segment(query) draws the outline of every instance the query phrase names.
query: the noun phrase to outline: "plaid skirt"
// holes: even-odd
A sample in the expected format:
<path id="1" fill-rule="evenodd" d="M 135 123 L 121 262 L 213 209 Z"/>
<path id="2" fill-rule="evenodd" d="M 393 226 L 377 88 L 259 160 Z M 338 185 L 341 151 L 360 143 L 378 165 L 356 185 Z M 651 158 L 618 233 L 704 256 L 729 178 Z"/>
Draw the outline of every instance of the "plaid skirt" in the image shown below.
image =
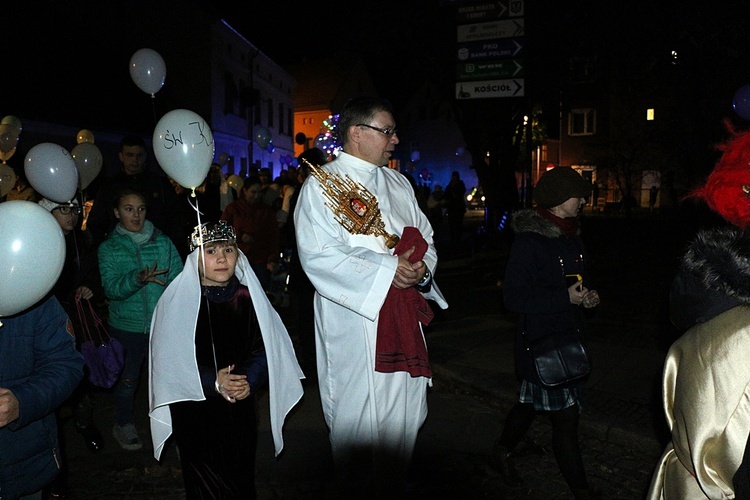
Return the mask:
<path id="1" fill-rule="evenodd" d="M 535 410 L 540 411 L 556 411 L 564 409 L 577 404 L 580 412 L 582 409 L 581 401 L 583 392 L 583 386 L 568 387 L 549 389 L 522 379 L 519 390 L 519 402 L 529 404 L 533 404 Z"/>

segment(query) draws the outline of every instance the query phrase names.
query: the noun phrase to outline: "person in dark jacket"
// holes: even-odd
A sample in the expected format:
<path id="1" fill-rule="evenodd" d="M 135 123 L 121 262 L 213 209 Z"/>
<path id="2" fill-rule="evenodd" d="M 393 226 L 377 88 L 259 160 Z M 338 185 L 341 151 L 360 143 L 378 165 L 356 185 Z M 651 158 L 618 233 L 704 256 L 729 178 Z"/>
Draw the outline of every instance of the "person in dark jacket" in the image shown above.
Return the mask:
<path id="1" fill-rule="evenodd" d="M 40 499 L 43 488 L 54 480 L 60 467 L 60 454 L 55 410 L 70 396 L 81 380 L 83 373 L 83 360 L 75 345 L 72 326 L 68 317 L 54 296 L 49 297 L 21 313 L 0 318 L 0 498 L 12 500 L 28 496 Z"/>
<path id="2" fill-rule="evenodd" d="M 461 179 L 458 171 L 453 171 L 450 181 L 445 189 L 444 196 L 451 241 L 456 242 L 460 242 L 461 236 L 463 229 L 463 222 L 466 211 L 466 187 L 464 183 Z"/>
<path id="3" fill-rule="evenodd" d="M 577 499 L 597 498 L 595 491 L 589 486 L 579 447 L 578 428 L 583 381 L 559 388 L 543 387 L 534 370 L 525 342 L 570 329 L 583 331 L 584 317 L 581 309 L 595 307 L 599 302 L 598 292 L 587 288 L 586 253 L 580 234 L 577 215 L 590 193 L 591 185 L 571 168 L 557 167 L 542 175 L 534 190 L 536 208 L 516 211 L 511 222 L 515 236 L 505 274 L 503 295 L 506 308 L 519 314 L 515 346 L 516 371 L 520 379 L 519 399 L 507 416 L 501 436 L 494 444 L 493 458 L 505 484 L 520 487 L 522 479 L 513 467 L 511 453 L 527 432 L 537 412 L 547 412 L 552 424 L 554 453 L 563 476 Z"/>
<path id="4" fill-rule="evenodd" d="M 93 243 L 80 229 L 79 218 L 81 211 L 80 205 L 75 198 L 66 203 L 58 203 L 42 197 L 38 204 L 50 212 L 61 227 L 66 242 L 66 254 L 62 271 L 51 291 L 58 300 L 74 325 L 77 345 L 80 351 L 80 345 L 86 340 L 82 325 L 79 320 L 76 304 L 76 300 L 93 301 L 97 304 L 105 302 L 98 266 L 98 258 Z M 76 428 L 82 436 L 87 447 L 92 451 L 99 451 L 103 446 L 103 439 L 93 420 L 93 405 L 90 395 L 93 388 L 85 378 L 68 402 L 72 406 Z"/>
<path id="5" fill-rule="evenodd" d="M 61 274 L 52 288 L 51 292 L 59 301 L 74 326 L 78 351 L 86 338 L 84 327 L 79 318 L 77 304 L 90 301 L 103 303 L 104 296 L 98 269 L 98 259 L 92 243 L 80 229 L 79 218 L 81 210 L 78 200 L 74 198 L 67 203 L 58 203 L 43 197 L 38 203 L 43 208 L 51 213 L 64 233 L 66 249 L 64 265 Z M 94 452 L 100 451 L 105 443 L 93 419 L 92 384 L 84 377 L 79 385 L 63 406 L 72 409 L 75 427 L 88 449 Z M 64 497 L 67 490 L 67 477 L 68 473 L 66 445 L 65 441 L 61 435 L 60 444 L 63 454 L 60 472 L 51 487 L 51 495 L 56 498 Z M 57 413 L 63 413 L 61 408 Z"/>

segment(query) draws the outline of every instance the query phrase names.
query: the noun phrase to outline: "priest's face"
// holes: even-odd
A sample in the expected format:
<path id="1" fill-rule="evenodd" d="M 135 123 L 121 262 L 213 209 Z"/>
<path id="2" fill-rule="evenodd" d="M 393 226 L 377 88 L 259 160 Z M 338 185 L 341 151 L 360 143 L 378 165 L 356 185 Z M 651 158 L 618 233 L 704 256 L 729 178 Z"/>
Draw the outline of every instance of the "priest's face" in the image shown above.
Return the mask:
<path id="1" fill-rule="evenodd" d="M 199 263 L 199 273 L 201 277 L 201 284 L 207 286 L 226 286 L 234 274 L 237 260 L 237 249 L 235 245 L 224 242 L 207 243 L 203 248 L 203 255 L 199 255 L 198 259 Z"/>
<path id="2" fill-rule="evenodd" d="M 399 142 L 395 122 L 391 114 L 385 111 L 380 111 L 374 115 L 370 123 L 356 124 L 350 134 L 356 144 L 356 151 L 355 156 L 378 166 L 387 165 L 393 154 L 395 147 Z"/>

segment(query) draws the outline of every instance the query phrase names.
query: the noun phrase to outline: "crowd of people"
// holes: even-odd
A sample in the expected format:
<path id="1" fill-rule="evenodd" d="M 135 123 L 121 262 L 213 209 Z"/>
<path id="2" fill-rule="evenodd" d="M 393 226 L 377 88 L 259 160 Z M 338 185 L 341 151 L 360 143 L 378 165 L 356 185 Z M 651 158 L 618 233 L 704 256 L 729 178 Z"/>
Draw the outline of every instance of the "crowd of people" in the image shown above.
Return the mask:
<path id="1" fill-rule="evenodd" d="M 0 487 L 12 498 L 64 498 L 67 486 L 65 445 L 49 422 L 65 406 L 71 407 L 77 431 L 92 454 L 104 448 L 103 424 L 93 418 L 94 390 L 106 390 L 113 398 L 112 435 L 118 446 L 132 453 L 142 449 L 147 430 L 136 428 L 135 394 L 148 384 L 151 439 L 156 460 L 171 442 L 178 448 L 187 498 L 254 498 L 253 474 L 257 426 L 256 400 L 260 391 L 270 391 L 272 431 L 277 455 L 283 447 L 282 426 L 287 414 L 302 397 L 302 380 L 319 381 L 321 398 L 336 418 L 327 421 L 341 487 L 354 493 L 373 486 L 375 492 L 405 487 L 405 475 L 418 431 L 426 416 L 426 389 L 431 379 L 422 332 L 427 297 L 447 306 L 434 280 L 437 261 L 433 238 L 434 213 L 428 219 L 426 204 L 404 174 L 385 168 L 398 140 L 389 102 L 368 97 L 350 102 L 342 113 L 343 150 L 335 160 L 315 147 L 301 154 L 298 167 L 287 166 L 275 179 L 266 167 L 249 173 L 241 186 L 230 186 L 218 162 L 211 165 L 204 184 L 192 191 L 151 168 L 146 142 L 136 134 L 122 137 L 118 154 L 120 169 L 64 203 L 44 198 L 20 174 L 17 186 L 3 199 L 35 202 L 54 217 L 66 237 L 65 267 L 44 302 L 13 318 L 2 318 L 2 329 L 28 328 L 30 338 L 55 326 L 56 334 L 47 339 L 60 366 L 58 388 L 44 401 L 53 417 L 33 414 L 35 439 L 27 444 L 13 439 L 13 457 L 39 456 L 37 465 L 7 485 L 0 478 Z M 386 201 L 380 212 L 390 239 L 374 235 L 346 235 L 325 203 L 315 172 L 324 166 L 339 179 L 362 170 L 361 210 L 376 197 Z M 86 326 L 80 311 L 89 309 L 103 319 L 107 332 L 124 347 L 124 362 L 116 383 L 109 389 L 94 388 L 86 377 L 81 354 Z M 354 392 L 334 389 L 336 379 L 354 360 L 366 358 L 369 345 L 382 351 L 378 356 L 397 356 L 398 363 L 384 369 L 374 358 L 368 361 L 375 375 L 374 386 L 363 375 Z M 10 430 L 28 418 L 29 397 L 15 389 L 0 388 L 0 442 L 9 443 Z M 363 298 L 360 310 L 344 314 L 333 295 L 351 276 L 331 267 L 336 260 L 357 256 L 378 264 L 346 285 L 351 294 L 351 305 Z M 297 320 L 296 346 L 270 299 L 274 274 L 288 273 L 288 289 Z M 357 404 L 389 408 L 398 401 L 399 410 L 363 434 Z M 328 340 L 358 321 L 364 321 L 365 344 L 348 346 Z M 394 293 L 410 291 L 422 300 L 419 305 L 410 294 L 409 319 L 398 318 L 399 299 Z M 57 460 L 51 464 L 44 456 L 42 428 L 62 444 L 50 450 Z M 324 227 L 332 241 L 315 243 L 316 227 Z M 423 356 L 419 373 L 409 365 L 415 349 Z M 378 322 L 380 304 L 389 304 L 388 321 Z M 338 239 L 340 246 L 333 254 L 326 250 Z M 352 470 L 366 482 L 353 481 Z M 445 205 L 440 199 L 437 206 L 441 216 Z M 148 383 L 141 379 L 148 364 Z M 390 241 L 403 240 L 394 250 Z"/>
<path id="2" fill-rule="evenodd" d="M 161 297 L 182 274 L 196 252 L 195 229 L 199 220 L 211 225 L 224 224 L 237 234 L 222 251 L 239 257 L 224 271 L 230 278 L 236 274 L 243 289 L 253 291 L 244 299 L 243 316 L 252 326 L 246 332 L 231 330 L 230 345 L 216 343 L 222 365 L 214 374 L 228 400 L 248 400 L 237 407 L 248 439 L 252 439 L 255 406 L 247 404 L 279 377 L 267 373 L 269 366 L 289 375 L 283 383 L 292 388 L 303 376 L 294 357 L 291 338 L 265 296 L 285 245 L 294 244 L 290 202 L 302 179 L 292 167 L 271 181 L 269 169 L 262 168 L 248 176 L 240 190 L 230 187 L 219 163 L 212 163 L 205 181 L 194 194 L 165 175 L 150 168 L 147 144 L 139 135 L 127 135 L 121 139 L 118 157 L 121 165 L 116 174 L 98 180 L 85 194 L 79 190 L 73 199 L 61 203 L 43 197 L 28 182 L 21 168 L 15 186 L 0 201 L 25 201 L 35 203 L 53 216 L 65 238 L 65 257 L 63 269 L 44 301 L 17 315 L 0 321 L 3 333 L 25 328 L 29 345 L 3 346 L 2 357 L 10 356 L 8 349 L 21 349 L 16 355 L 25 360 L 10 372 L 5 362 L 0 378 L 0 441 L 6 459 L 0 460 L 0 495 L 4 498 L 64 498 L 68 487 L 66 444 L 56 429 L 62 411 L 72 414 L 76 430 L 91 453 L 99 453 L 105 445 L 101 423 L 94 420 L 94 394 L 105 390 L 113 397 L 112 435 L 119 446 L 128 451 L 142 450 L 145 429 L 136 429 L 135 394 L 144 389 L 141 375 L 150 357 L 151 321 Z M 251 498 L 252 481 L 232 482 L 235 477 L 243 476 L 249 462 L 211 464 L 204 460 L 205 470 L 195 465 L 216 450 L 189 445 L 183 438 L 195 436 L 184 419 L 203 407 L 182 403 L 175 407 L 178 418 L 176 437 L 182 452 L 187 492 L 205 492 L 197 483 L 203 473 L 227 470 L 230 476 L 218 476 L 229 489 L 207 490 L 226 498 Z M 116 384 L 108 390 L 93 386 L 84 374 L 81 347 L 87 335 L 86 310 L 103 320 L 107 332 L 124 347 L 124 364 Z M 48 360 L 56 362 L 55 385 L 50 385 L 42 403 L 15 386 L 14 377 L 32 384 L 38 378 L 42 385 L 53 372 L 38 369 L 33 375 L 23 371 Z M 273 354 L 281 337 L 289 342 L 283 365 L 265 359 L 264 337 L 273 335 Z M 226 350 L 233 352 L 241 336 L 248 357 L 223 367 Z M 216 277 L 202 267 L 207 260 L 200 259 L 201 284 L 214 291 Z M 27 463 L 31 466 L 22 474 L 8 469 L 10 463 Z M 237 456 L 246 454 L 248 444 L 242 440 Z M 205 365 L 205 351 L 199 351 L 198 366 Z M 213 257 L 215 241 L 203 257 Z M 201 315 L 198 322 L 198 332 L 206 329 Z M 35 337 L 43 335 L 47 344 L 43 347 Z M 215 404 L 205 412 L 224 411 Z M 222 305 L 213 317 L 225 315 Z M 230 433 L 224 443 L 236 439 Z M 195 342 L 206 342 L 199 334 Z M 224 302 L 211 295 L 210 301 Z M 252 370 L 245 366 L 252 359 Z M 58 447 L 48 444 L 59 440 Z"/>
<path id="3" fill-rule="evenodd" d="M 428 415 L 427 392 L 433 376 L 423 330 L 435 316 L 431 305 L 449 307 L 436 282 L 439 261 L 434 239 L 446 209 L 451 240 L 459 242 L 465 210 L 465 186 L 456 171 L 448 185 L 423 197 L 408 176 L 386 167 L 399 141 L 393 109 L 387 100 L 363 96 L 346 102 L 338 118 L 342 148 L 333 158 L 313 148 L 273 180 L 265 167 L 245 177 L 243 185 L 230 188 L 219 164 L 213 164 L 195 193 L 149 170 L 146 143 L 136 135 L 124 137 L 120 149 L 121 171 L 99 183 L 88 216 L 81 217 L 85 199 L 55 202 L 39 196 L 23 180 L 11 195 L 37 204 L 54 217 L 65 238 L 66 254 L 62 273 L 42 301 L 0 321 L 0 494 L 11 499 L 41 499 L 43 490 L 63 499 L 66 490 L 65 447 L 58 444 L 56 411 L 68 404 L 77 430 L 92 454 L 102 450 L 101 422 L 93 420 L 91 388 L 84 377 L 80 305 L 84 300 L 105 319 L 108 332 L 125 347 L 124 366 L 111 392 L 114 404 L 112 436 L 123 450 L 140 451 L 145 430 L 135 427 L 135 398 L 147 363 L 151 439 L 156 460 L 171 443 L 177 446 L 187 498 L 253 498 L 258 394 L 268 390 L 272 433 L 276 455 L 283 451 L 283 423 L 303 395 L 303 380 L 316 381 L 329 436 L 339 491 L 343 497 L 406 497 L 408 472 L 418 433 Z M 735 369 L 741 362 L 740 342 L 750 328 L 744 279 L 748 249 L 750 132 L 736 135 L 705 186 L 693 192 L 732 226 L 699 234 L 686 255 L 672 295 L 674 324 L 688 332 L 671 347 L 665 371 L 665 408 L 673 434 L 652 481 L 650 498 L 726 498 L 749 488 L 748 375 Z M 535 206 L 512 213 L 513 240 L 505 274 L 503 304 L 519 317 L 515 346 L 518 399 L 505 418 L 503 430 L 488 452 L 505 485 L 520 486 L 524 480 L 515 467 L 514 451 L 539 413 L 550 417 L 552 446 L 562 474 L 577 500 L 601 497 L 589 482 L 579 447 L 578 427 L 586 378 L 551 383 L 540 373 L 541 357 L 529 345 L 547 337 L 560 345 L 571 335 L 584 339 L 587 313 L 600 304 L 577 220 L 592 186 L 571 168 L 557 167 L 542 175 L 534 189 Z M 296 345 L 270 298 L 273 277 L 285 266 L 298 330 Z"/>

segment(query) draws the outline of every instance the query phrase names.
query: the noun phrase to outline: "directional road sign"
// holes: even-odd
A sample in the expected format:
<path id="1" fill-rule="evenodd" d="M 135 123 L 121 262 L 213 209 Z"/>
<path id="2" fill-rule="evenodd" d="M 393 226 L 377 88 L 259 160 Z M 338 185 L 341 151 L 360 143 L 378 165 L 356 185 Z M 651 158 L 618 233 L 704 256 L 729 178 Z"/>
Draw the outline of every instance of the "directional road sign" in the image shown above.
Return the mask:
<path id="1" fill-rule="evenodd" d="M 523 38 L 506 38 L 501 39 L 459 44 L 456 53 L 458 61 L 462 62 L 486 60 L 494 60 L 510 58 L 515 58 L 523 56 Z"/>
<path id="2" fill-rule="evenodd" d="M 489 62 L 480 62 L 458 63 L 456 77 L 458 81 L 470 81 L 511 78 L 524 77 L 524 72 L 523 67 L 520 61 L 512 59 Z"/>
<path id="3" fill-rule="evenodd" d="M 524 16 L 524 0 L 501 0 L 482 3 L 477 3 L 469 5 L 461 5 L 456 8 L 456 18 L 458 24 L 485 22 L 504 18 Z"/>
<path id="4" fill-rule="evenodd" d="M 456 83 L 456 99 L 462 99 L 485 98 L 510 97 L 520 97 L 524 96 L 524 79 L 504 79 L 502 80 L 494 80 L 475 82 L 462 82 Z"/>
<path id="5" fill-rule="evenodd" d="M 483 23 L 479 23 L 457 26 L 457 42 L 461 43 L 514 37 L 519 37 L 524 35 L 524 18 L 516 18 Z"/>

